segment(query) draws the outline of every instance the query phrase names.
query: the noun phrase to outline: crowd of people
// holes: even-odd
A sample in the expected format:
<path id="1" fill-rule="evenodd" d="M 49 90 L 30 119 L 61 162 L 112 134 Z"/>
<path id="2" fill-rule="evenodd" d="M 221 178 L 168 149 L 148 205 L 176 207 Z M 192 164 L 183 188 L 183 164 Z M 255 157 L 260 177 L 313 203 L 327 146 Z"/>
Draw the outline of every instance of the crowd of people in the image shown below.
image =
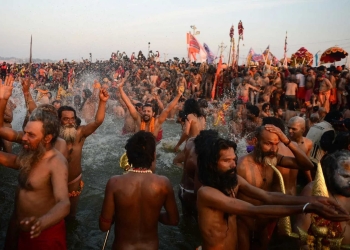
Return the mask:
<path id="1" fill-rule="evenodd" d="M 1 165 L 19 170 L 15 207 L 8 226 L 5 249 L 66 249 L 65 220 L 75 219 L 80 195 L 84 189 L 82 161 L 82 153 L 85 140 L 98 129 L 107 115 L 124 120 L 121 134 L 131 134 L 125 145 L 127 162 L 123 167 L 126 174 L 111 177 L 106 186 L 99 223 L 101 231 L 107 231 L 115 224 L 113 249 L 158 249 L 158 223 L 176 226 L 179 220 L 179 213 L 172 185 L 167 177 L 156 174 L 156 146 L 163 138 L 163 123 L 174 118 L 182 129 L 179 141 L 170 146 L 176 154 L 172 163 L 183 170 L 178 196 L 181 202 L 182 216 L 195 216 L 202 238 L 202 245 L 197 249 L 267 249 L 273 233 L 297 238 L 302 249 L 336 249 L 350 245 L 349 215 L 350 179 L 350 114 L 348 98 L 350 75 L 348 70 L 339 66 L 313 68 L 305 65 L 294 67 L 275 67 L 254 63 L 237 67 L 204 64 L 175 59 L 160 63 L 154 56 L 146 59 L 140 51 L 137 57 L 128 58 L 122 54 L 113 55 L 109 61 L 66 62 L 33 64 L 3 64 L 1 68 L 0 103 L 0 137 L 2 142 Z M 13 111 L 19 104 L 18 99 L 11 96 L 15 85 L 21 85 L 27 113 L 21 132 L 12 129 Z M 247 150 L 238 158 L 237 143 L 244 140 Z M 12 151 L 12 142 L 23 146 L 16 155 Z M 334 239 L 340 239 L 339 248 L 329 248 Z M 315 229 L 326 226 L 328 233 L 322 235 Z M 316 192 L 324 182 L 323 194 Z M 319 244 L 324 248 L 307 248 Z M 302 232 L 310 237 L 303 241 Z M 290 217 L 296 215 L 291 226 Z M 323 224 L 317 224 L 321 217 Z"/>

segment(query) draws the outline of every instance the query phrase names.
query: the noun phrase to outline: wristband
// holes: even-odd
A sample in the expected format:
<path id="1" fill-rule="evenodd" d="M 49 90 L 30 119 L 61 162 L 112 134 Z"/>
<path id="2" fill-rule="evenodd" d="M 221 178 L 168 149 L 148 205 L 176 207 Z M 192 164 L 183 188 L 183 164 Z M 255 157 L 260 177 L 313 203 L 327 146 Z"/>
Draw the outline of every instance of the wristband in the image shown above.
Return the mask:
<path id="1" fill-rule="evenodd" d="M 306 203 L 303 208 L 302 211 L 304 214 L 305 212 L 306 207 L 311 203 Z"/>
<path id="2" fill-rule="evenodd" d="M 288 137 L 289 140 L 286 144 L 285 142 L 285 146 L 290 146 L 288 145 L 292 142 L 291 141 Z"/>

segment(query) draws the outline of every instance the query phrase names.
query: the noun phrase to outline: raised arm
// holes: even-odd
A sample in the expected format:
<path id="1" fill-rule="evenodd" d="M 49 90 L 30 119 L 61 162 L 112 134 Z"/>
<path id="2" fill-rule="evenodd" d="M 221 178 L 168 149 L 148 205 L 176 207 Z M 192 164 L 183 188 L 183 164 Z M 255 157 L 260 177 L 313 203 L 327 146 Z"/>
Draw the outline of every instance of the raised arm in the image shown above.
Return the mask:
<path id="1" fill-rule="evenodd" d="M 107 90 L 102 88 L 100 89 L 99 100 L 100 98 L 98 109 L 95 117 L 95 121 L 93 121 L 84 126 L 80 126 L 82 127 L 82 133 L 83 137 L 87 137 L 93 133 L 103 122 L 105 117 L 106 105 L 107 100 L 109 99 L 109 95 Z"/>
<path id="2" fill-rule="evenodd" d="M 133 118 L 135 120 L 137 120 L 139 118 L 139 114 L 132 103 L 129 98 L 125 93 L 123 89 L 123 87 L 129 75 L 129 73 L 128 71 L 125 75 L 125 79 L 124 77 L 122 81 L 119 85 L 118 88 L 120 92 L 120 95 L 122 99 L 126 105 L 128 109 L 130 114 Z"/>
<path id="3" fill-rule="evenodd" d="M 295 157 L 296 158 L 286 156 L 278 155 L 277 160 L 279 166 L 292 169 L 309 170 L 313 169 L 314 167 L 312 163 L 309 159 L 308 157 L 303 150 L 301 150 L 299 146 L 295 143 L 291 142 L 291 140 L 278 128 L 272 125 L 268 124 L 266 126 L 265 124 L 265 129 L 270 132 L 277 134 L 281 142 L 285 144 L 292 152 Z"/>
<path id="4" fill-rule="evenodd" d="M 178 149 L 185 140 L 189 138 L 189 134 L 192 120 L 191 117 L 187 117 L 186 121 L 185 119 L 185 124 L 183 130 L 183 132 L 177 144 L 174 149 L 175 152 L 179 150 Z M 192 114 L 187 115 L 190 116 L 192 116 Z"/>
<path id="5" fill-rule="evenodd" d="M 170 111 L 175 107 L 184 91 L 184 87 L 179 87 L 178 89 L 178 93 L 176 97 L 171 101 L 159 116 L 158 119 L 158 124 L 160 125 L 165 121 L 168 116 Z"/>
<path id="6" fill-rule="evenodd" d="M 21 81 L 22 87 L 23 92 L 26 105 L 28 112 L 30 113 L 37 107 L 35 102 L 32 97 L 29 90 L 30 88 L 30 78 L 28 77 Z"/>
<path id="7" fill-rule="evenodd" d="M 3 127 L 5 113 L 6 107 L 8 100 L 12 94 L 14 77 L 10 75 L 5 78 L 5 80 L 4 84 L 0 84 L 0 127 Z"/>

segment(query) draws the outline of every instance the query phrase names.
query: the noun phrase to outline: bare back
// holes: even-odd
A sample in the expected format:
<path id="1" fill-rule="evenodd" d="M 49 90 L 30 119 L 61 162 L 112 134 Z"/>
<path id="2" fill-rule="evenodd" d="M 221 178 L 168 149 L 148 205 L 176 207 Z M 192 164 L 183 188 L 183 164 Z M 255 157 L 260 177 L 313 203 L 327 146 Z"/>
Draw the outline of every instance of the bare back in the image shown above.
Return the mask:
<path id="1" fill-rule="evenodd" d="M 115 237 L 113 249 L 158 249 L 158 221 L 162 207 L 164 206 L 167 211 L 167 201 L 170 197 L 171 201 L 175 204 L 174 192 L 169 181 L 166 177 L 150 174 L 130 173 L 120 176 L 116 176 L 111 179 L 113 196 L 114 200 L 115 210 L 114 214 L 115 218 Z"/>

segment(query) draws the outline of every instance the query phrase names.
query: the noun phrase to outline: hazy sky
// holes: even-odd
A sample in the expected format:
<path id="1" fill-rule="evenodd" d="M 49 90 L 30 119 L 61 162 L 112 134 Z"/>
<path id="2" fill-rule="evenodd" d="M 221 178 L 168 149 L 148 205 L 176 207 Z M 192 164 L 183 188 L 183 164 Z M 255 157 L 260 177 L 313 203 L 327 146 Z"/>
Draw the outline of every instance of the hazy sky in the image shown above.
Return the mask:
<path id="1" fill-rule="evenodd" d="M 2 0 L 0 6 L 0 15 L 1 19 L 0 32 L 0 56 L 24 58 L 28 57 L 30 36 L 33 35 L 33 58 L 40 58 L 78 60 L 82 57 L 88 58 L 90 51 L 94 59 L 108 59 L 112 51 L 124 51 L 130 56 L 133 51 L 137 52 L 141 49 L 146 56 L 148 43 L 151 42 L 151 50 L 160 52 L 162 60 L 165 52 L 167 58 L 180 57 L 186 56 L 186 34 L 190 29 L 190 25 L 196 25 L 201 34 L 196 37 L 201 43 L 205 42 L 216 54 L 220 43 L 224 42 L 227 47 L 223 54 L 227 57 L 229 48 L 229 29 L 233 23 L 235 30 L 235 36 L 236 42 L 238 37 L 237 23 L 242 20 L 244 28 L 244 40 L 241 44 L 240 51 L 240 56 L 245 58 L 250 47 L 260 54 L 270 44 L 271 51 L 279 58 L 283 57 L 283 51 L 285 34 L 288 30 L 288 56 L 304 45 L 313 55 L 319 50 L 323 51 L 329 47 L 338 45 L 350 51 L 350 23 L 349 18 L 350 0 L 225 0 L 186 0 L 133 0 L 125 1 L 107 0 L 103 1 L 91 0 L 54 1 L 50 0 L 20 0 L 8 1 Z"/>

